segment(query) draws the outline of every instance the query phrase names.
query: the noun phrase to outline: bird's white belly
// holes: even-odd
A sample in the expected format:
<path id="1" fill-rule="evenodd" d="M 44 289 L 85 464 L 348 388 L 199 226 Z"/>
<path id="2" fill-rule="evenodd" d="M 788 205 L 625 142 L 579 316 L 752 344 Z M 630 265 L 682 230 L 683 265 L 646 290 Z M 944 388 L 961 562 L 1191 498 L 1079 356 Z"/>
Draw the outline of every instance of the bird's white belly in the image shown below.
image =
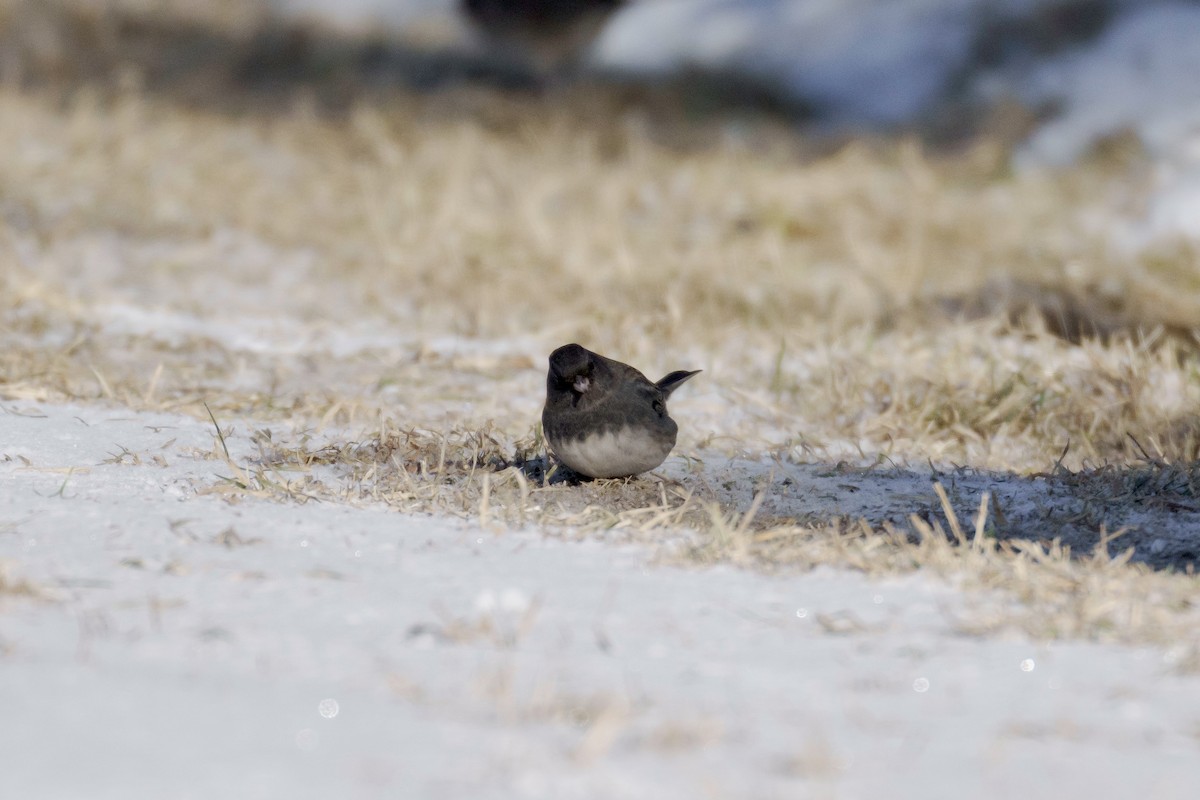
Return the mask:
<path id="1" fill-rule="evenodd" d="M 584 475 L 599 478 L 626 477 L 654 469 L 663 463 L 671 448 L 669 442 L 625 428 L 616 433 L 608 432 L 581 439 L 564 440 L 554 444 L 555 453 L 568 467 Z"/>

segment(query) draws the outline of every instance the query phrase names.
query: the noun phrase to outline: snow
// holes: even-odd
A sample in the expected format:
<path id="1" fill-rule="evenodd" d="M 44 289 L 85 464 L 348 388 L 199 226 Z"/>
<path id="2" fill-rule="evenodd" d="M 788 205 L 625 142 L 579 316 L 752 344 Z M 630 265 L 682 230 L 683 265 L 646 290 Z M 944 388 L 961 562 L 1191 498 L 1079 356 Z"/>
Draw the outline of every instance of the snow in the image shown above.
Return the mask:
<path id="1" fill-rule="evenodd" d="M 273 14 L 281 18 L 319 22 L 349 34 L 371 34 L 385 29 L 408 43 L 438 46 L 461 46 L 470 36 L 469 28 L 457 13 L 458 0 L 329 0 L 266 0 L 267 6 Z"/>
<path id="2" fill-rule="evenodd" d="M 1121 243 L 1135 251 L 1142 248 L 1151 248 L 1162 241 L 1168 243 L 1182 239 L 1194 242 L 1200 241 L 1200 158 L 1193 163 L 1180 166 L 1164 163 L 1158 167 L 1156 179 L 1157 187 L 1148 204 L 1147 212 L 1142 220 L 1135 221 Z"/>
<path id="3" fill-rule="evenodd" d="M 477 522 L 403 515 L 379 507 L 224 500 L 207 492 L 229 468 L 215 459 L 212 427 L 188 418 L 104 406 L 8 405 L 0 412 L 0 560 L 7 578 L 44 586 L 44 600 L 0 593 L 0 741 L 7 796 L 44 798 L 281 797 L 780 797 L 824 793 L 840 797 L 1059 797 L 1069 795 L 1189 797 L 1200 772 L 1195 732 L 1200 721 L 1200 677 L 1177 674 L 1161 650 L 963 636 L 954 623 L 970 597 L 924 575 L 876 580 L 825 568 L 805 575 L 765 576 L 731 568 L 685 569 L 656 565 L 648 549 L 482 528 Z M 228 439 L 236 460 L 251 452 L 246 437 Z"/>
<path id="4" fill-rule="evenodd" d="M 1062 112 L 1038 129 L 1018 154 L 1018 163 L 1028 166 L 1070 164 L 1086 153 L 1095 143 L 1119 134 L 1133 134 L 1156 161 L 1150 198 L 1145 214 L 1119 227 L 1117 243 L 1132 252 L 1183 236 L 1200 241 L 1200 81 L 1200 7 L 1193 4 L 1173 3 L 1134 9 L 1114 21 L 1104 36 L 1095 44 L 1069 52 L 1039 67 L 1021 89 L 1023 98 L 1029 103 L 1061 105 Z"/>
<path id="5" fill-rule="evenodd" d="M 972 46 L 971 4 L 933 0 L 901 3 L 858 0 L 803 2 L 768 0 L 749 2 L 665 0 L 634 4 L 610 26 L 597 46 L 596 60 L 601 67 L 661 74 L 692 66 L 755 76 L 818 109 L 819 113 L 840 121 L 897 124 L 925 111 L 942 92 L 949 76 L 965 62 Z"/>
<path id="6" fill-rule="evenodd" d="M 1127 130 L 1133 131 L 1153 154 L 1170 157 L 1190 146 L 1194 151 L 1200 143 L 1200 83 L 1195 80 L 1200 71 L 1200 6 L 1178 3 L 1137 9 L 1114 21 L 1106 34 L 1096 43 L 1072 51 L 1039 67 L 1023 89 L 1023 97 L 1033 105 L 1067 102 L 1064 112 L 1040 128 L 1027 145 L 1024 157 L 1045 163 L 1067 164 L 1077 159 L 1095 140 Z"/>

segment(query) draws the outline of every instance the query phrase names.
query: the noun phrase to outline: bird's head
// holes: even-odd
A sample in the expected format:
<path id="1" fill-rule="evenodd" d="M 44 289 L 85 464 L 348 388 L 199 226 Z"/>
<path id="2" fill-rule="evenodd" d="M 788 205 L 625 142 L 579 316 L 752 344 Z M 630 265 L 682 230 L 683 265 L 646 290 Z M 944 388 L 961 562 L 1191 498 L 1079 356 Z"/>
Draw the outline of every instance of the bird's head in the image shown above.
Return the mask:
<path id="1" fill-rule="evenodd" d="M 577 394 L 583 394 L 591 388 L 596 363 L 592 353 L 578 344 L 571 343 L 558 348 L 549 357 L 548 386 L 561 390 L 569 390 Z"/>

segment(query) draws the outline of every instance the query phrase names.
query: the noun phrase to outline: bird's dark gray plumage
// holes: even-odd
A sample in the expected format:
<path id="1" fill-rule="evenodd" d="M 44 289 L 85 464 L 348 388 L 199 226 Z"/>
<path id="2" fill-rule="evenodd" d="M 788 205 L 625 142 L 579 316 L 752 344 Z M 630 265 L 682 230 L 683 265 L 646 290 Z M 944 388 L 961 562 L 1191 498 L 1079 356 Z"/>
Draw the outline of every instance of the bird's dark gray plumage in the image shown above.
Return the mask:
<path id="1" fill-rule="evenodd" d="M 577 344 L 568 344 L 557 349 L 550 355 L 547 379 L 547 396 L 542 418 L 545 436 L 558 459 L 569 468 L 587 477 L 600 478 L 626 477 L 656 468 L 664 461 L 676 443 L 677 425 L 667 413 L 666 402 L 672 392 L 700 371 L 674 371 L 654 383 L 635 368 L 592 352 Z"/>

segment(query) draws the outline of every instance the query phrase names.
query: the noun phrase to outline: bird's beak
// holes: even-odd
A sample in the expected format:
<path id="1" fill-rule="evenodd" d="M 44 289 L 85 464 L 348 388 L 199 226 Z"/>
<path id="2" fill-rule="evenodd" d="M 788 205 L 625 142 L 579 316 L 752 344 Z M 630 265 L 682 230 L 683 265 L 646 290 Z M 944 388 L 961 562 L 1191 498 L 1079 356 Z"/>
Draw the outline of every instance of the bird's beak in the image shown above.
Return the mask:
<path id="1" fill-rule="evenodd" d="M 590 387 L 590 380 L 588 377 L 580 375 L 575 378 L 572 387 L 574 391 L 580 394 L 585 393 Z"/>

